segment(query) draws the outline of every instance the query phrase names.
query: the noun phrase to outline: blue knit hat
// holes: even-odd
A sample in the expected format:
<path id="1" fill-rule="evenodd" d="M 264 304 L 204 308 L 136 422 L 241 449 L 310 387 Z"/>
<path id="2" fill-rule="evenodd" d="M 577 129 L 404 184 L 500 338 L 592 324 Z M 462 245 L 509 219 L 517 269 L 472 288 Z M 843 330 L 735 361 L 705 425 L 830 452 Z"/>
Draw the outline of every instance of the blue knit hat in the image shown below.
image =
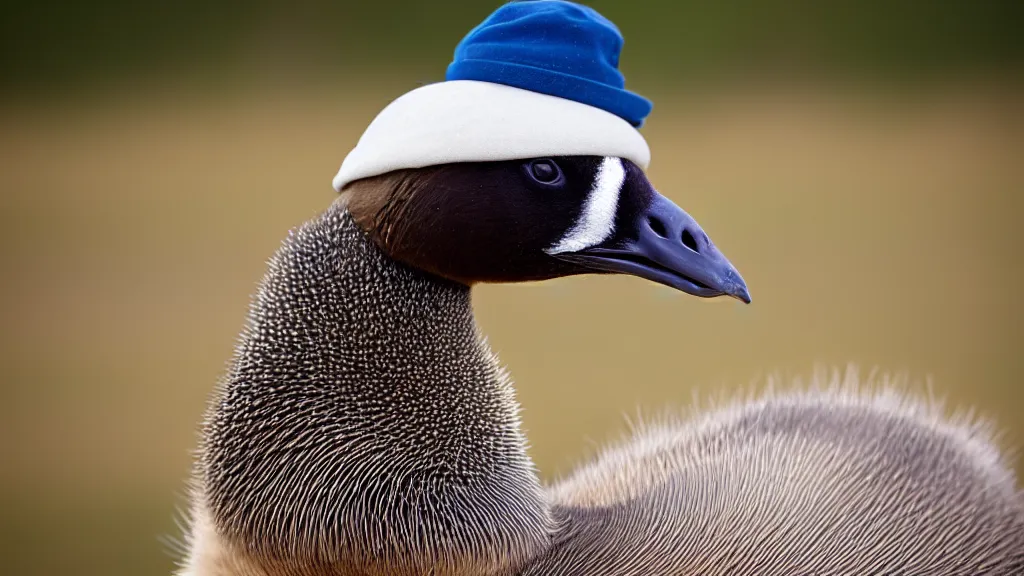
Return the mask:
<path id="1" fill-rule="evenodd" d="M 624 40 L 617 27 L 593 9 L 569 2 L 556 0 L 533 0 L 507 4 L 501 7 L 468 34 L 456 48 L 454 58 L 447 70 L 446 80 L 474 80 L 497 83 L 572 100 L 606 110 L 639 127 L 652 109 L 651 101 L 624 89 L 625 79 L 618 69 L 619 56 Z"/>
<path id="2" fill-rule="evenodd" d="M 401 169 L 449 163 L 521 159 L 552 155 L 590 155 L 623 157 L 646 169 L 650 156 L 646 142 L 637 130 L 653 107 L 649 100 L 625 89 L 624 77 L 617 69 L 623 38 L 616 26 L 591 8 L 561 0 L 531 0 L 504 4 L 474 29 L 458 44 L 444 82 L 427 85 L 399 97 L 378 115 L 346 158 L 332 184 L 339 191 L 351 181 Z"/>

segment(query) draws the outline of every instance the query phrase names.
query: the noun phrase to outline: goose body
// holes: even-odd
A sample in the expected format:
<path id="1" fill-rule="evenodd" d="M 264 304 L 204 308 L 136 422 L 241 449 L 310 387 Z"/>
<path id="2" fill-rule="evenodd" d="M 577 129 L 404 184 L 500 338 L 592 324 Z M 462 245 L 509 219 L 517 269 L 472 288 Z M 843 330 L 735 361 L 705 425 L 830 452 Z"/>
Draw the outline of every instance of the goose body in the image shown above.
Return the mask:
<path id="1" fill-rule="evenodd" d="M 684 421 L 652 423 L 549 489 L 553 513 L 564 534 L 524 574 L 776 575 L 875 574 L 1008 575 L 1024 572 L 1024 509 L 1012 472 L 991 441 L 987 426 L 976 422 L 946 419 L 939 408 L 891 388 L 868 386 L 850 372 L 841 385 L 769 395 L 698 414 Z"/>
<path id="2" fill-rule="evenodd" d="M 632 97 L 601 110 L 602 101 L 565 105 L 565 94 L 531 96 L 528 90 L 466 79 L 479 59 L 468 58 L 451 83 L 405 95 L 378 116 L 333 181 L 341 194 L 324 213 L 292 232 L 272 260 L 253 302 L 232 366 L 207 411 L 194 478 L 182 576 L 755 575 L 905 574 L 1010 576 L 1024 571 L 1024 500 L 984 425 L 944 418 L 935 407 L 882 386 L 873 391 L 852 381 L 814 391 L 771 394 L 678 419 L 649 424 L 551 487 L 542 485 L 527 454 L 512 383 L 474 323 L 470 295 L 476 283 L 532 281 L 577 274 L 630 274 L 701 297 L 730 296 L 750 302 L 745 282 L 692 217 L 656 191 L 643 172 L 650 153 L 634 129 L 650 106 Z M 548 0 L 508 4 L 495 13 L 495 26 L 522 26 L 525 32 L 563 30 L 565 19 L 592 24 L 615 58 L 581 58 L 581 63 L 616 62 L 621 39 L 607 20 L 572 3 Z M 501 112 L 482 104 L 489 130 L 510 130 L 506 138 L 477 139 L 477 121 L 452 129 L 431 125 L 438 111 L 480 92 L 530 105 Z M 604 126 L 580 141 L 553 139 L 568 153 L 559 155 L 547 140 L 523 138 L 537 130 L 559 135 L 580 123 Z M 402 144 L 416 133 L 439 136 L 432 146 Z M 586 94 L 614 98 L 622 89 L 612 85 Z"/>

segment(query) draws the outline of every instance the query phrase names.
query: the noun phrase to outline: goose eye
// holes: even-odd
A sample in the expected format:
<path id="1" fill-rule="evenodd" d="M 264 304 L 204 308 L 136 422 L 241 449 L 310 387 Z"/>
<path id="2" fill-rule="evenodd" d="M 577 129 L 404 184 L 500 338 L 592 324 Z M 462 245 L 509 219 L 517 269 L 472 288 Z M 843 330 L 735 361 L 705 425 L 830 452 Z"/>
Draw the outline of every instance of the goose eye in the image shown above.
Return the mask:
<path id="1" fill-rule="evenodd" d="M 563 174 L 559 167 L 553 160 L 547 159 L 541 159 L 529 162 L 526 166 L 526 170 L 530 177 L 536 182 L 546 187 L 557 187 L 562 185 L 564 181 Z"/>

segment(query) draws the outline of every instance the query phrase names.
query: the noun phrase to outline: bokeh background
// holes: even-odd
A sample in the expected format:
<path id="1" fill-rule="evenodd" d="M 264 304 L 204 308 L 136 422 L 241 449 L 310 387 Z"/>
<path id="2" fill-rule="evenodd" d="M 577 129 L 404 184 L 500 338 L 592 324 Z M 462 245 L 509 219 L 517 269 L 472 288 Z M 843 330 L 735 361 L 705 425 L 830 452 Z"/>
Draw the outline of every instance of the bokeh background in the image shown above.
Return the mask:
<path id="1" fill-rule="evenodd" d="M 714 2 L 596 0 L 591 4 L 618 23 L 627 40 L 621 63 L 631 87 L 656 101 L 644 131 L 654 151 L 650 175 L 660 189 L 696 217 L 748 279 L 754 305 L 701 302 L 631 278 L 576 278 L 531 285 L 481 287 L 475 294 L 479 320 L 516 379 L 534 457 L 546 479 L 556 477 L 623 429 L 624 416 L 748 388 L 768 375 L 806 376 L 816 364 L 904 372 L 956 406 L 970 407 L 999 423 L 1004 448 L 1024 447 L 1024 303 L 1020 294 L 1024 276 L 1024 48 L 1020 30 L 1024 2 L 879 0 Z M 0 573 L 15 575 L 168 575 L 173 562 L 160 537 L 177 533 L 174 522 L 207 396 L 226 364 L 264 263 L 287 232 L 331 203 L 330 178 L 365 126 L 388 101 L 419 84 L 440 80 L 457 40 L 499 4 L 493 1 L 197 0 L 160 3 L 103 1 L 4 3 L 0 31 Z"/>

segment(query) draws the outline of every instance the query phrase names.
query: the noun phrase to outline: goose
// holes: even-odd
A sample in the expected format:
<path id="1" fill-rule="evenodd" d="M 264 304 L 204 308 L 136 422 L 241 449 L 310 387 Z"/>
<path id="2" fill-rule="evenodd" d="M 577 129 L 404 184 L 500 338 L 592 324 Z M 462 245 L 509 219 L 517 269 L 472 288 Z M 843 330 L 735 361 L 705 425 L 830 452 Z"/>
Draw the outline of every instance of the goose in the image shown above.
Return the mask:
<path id="1" fill-rule="evenodd" d="M 657 191 L 645 174 L 651 153 L 639 131 L 652 103 L 626 89 L 617 67 L 623 38 L 614 24 L 589 7 L 559 0 L 505 3 L 461 41 L 444 81 L 419 87 L 394 100 L 370 124 L 332 182 L 339 195 L 324 212 L 291 232 L 273 257 L 253 301 L 231 367 L 214 394 L 205 417 L 192 486 L 181 576 L 546 575 L 792 575 L 803 574 L 1010 575 L 1024 572 L 1024 502 L 1011 469 L 984 422 L 945 417 L 935 405 L 885 385 L 860 384 L 853 375 L 817 388 L 769 393 L 677 418 L 646 423 L 554 485 L 544 486 L 528 454 L 512 382 L 474 321 L 470 291 L 480 283 L 537 281 L 580 274 L 627 274 L 703 298 L 729 296 L 750 304 L 746 282 L 692 216 Z"/>

